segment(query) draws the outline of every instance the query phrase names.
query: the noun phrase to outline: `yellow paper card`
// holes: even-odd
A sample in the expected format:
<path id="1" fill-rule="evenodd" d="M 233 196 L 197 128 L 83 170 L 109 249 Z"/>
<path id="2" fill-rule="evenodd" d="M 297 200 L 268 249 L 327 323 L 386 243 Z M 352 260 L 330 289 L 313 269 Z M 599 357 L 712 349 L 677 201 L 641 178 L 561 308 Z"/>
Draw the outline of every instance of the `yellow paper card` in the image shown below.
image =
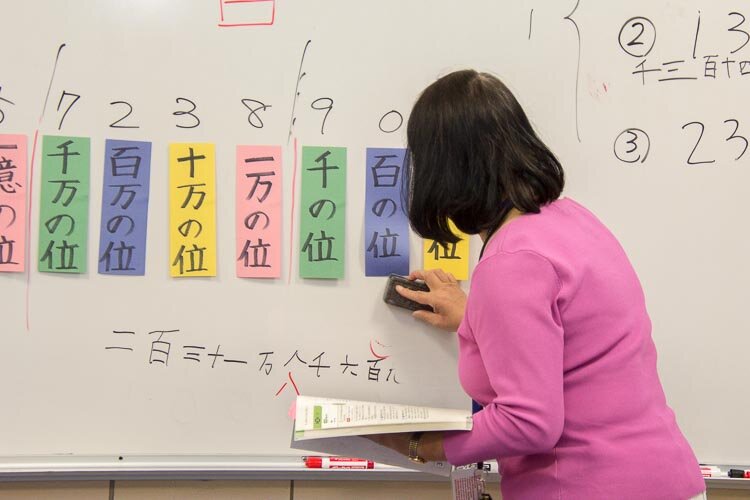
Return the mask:
<path id="1" fill-rule="evenodd" d="M 451 220 L 450 225 L 451 231 L 462 240 L 453 244 L 449 244 L 444 247 L 435 241 L 431 240 L 424 240 L 424 255 L 423 266 L 425 270 L 436 269 L 441 269 L 452 274 L 458 280 L 467 280 L 469 276 L 469 240 L 467 235 L 458 230 Z"/>
<path id="2" fill-rule="evenodd" d="M 171 277 L 208 276 L 216 276 L 216 232 L 215 199 L 215 145 L 206 143 L 174 143 L 169 145 L 170 265 Z"/>

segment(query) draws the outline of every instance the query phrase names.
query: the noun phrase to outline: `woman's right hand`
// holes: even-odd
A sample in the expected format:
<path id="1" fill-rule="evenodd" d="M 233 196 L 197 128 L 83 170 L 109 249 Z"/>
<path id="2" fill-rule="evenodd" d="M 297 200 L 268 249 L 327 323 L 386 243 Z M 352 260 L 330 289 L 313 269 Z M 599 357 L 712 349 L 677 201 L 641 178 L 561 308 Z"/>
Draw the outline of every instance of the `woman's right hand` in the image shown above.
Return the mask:
<path id="1" fill-rule="evenodd" d="M 466 304 L 467 296 L 453 275 L 436 268 L 435 270 L 424 270 L 412 271 L 408 277 L 411 280 L 421 279 L 426 283 L 430 290 L 429 292 L 415 291 L 407 289 L 401 286 L 396 286 L 396 291 L 404 297 L 422 304 L 432 306 L 433 312 L 422 310 L 413 312 L 414 317 L 435 327 L 448 331 L 455 332 L 458 328 L 463 318 Z"/>

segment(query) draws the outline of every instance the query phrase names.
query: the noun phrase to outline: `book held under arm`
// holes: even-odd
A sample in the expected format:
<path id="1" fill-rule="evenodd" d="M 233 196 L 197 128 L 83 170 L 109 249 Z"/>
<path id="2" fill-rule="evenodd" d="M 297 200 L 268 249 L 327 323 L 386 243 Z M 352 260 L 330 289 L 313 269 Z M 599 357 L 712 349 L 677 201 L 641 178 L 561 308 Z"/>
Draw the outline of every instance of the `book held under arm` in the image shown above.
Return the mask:
<path id="1" fill-rule="evenodd" d="M 471 411 L 465 410 L 447 409 L 395 404 L 302 396 L 298 396 L 296 406 L 295 431 L 295 441 L 318 438 L 405 432 L 461 430 L 471 430 L 472 424 Z"/>
<path id="2" fill-rule="evenodd" d="M 356 456 L 379 463 L 446 476 L 450 474 L 451 466 L 445 462 L 416 463 L 399 453 L 363 437 L 375 434 L 406 433 L 440 431 L 469 431 L 472 427 L 471 411 L 373 402 L 298 396 L 296 404 L 296 413 L 291 448 L 343 456 Z"/>

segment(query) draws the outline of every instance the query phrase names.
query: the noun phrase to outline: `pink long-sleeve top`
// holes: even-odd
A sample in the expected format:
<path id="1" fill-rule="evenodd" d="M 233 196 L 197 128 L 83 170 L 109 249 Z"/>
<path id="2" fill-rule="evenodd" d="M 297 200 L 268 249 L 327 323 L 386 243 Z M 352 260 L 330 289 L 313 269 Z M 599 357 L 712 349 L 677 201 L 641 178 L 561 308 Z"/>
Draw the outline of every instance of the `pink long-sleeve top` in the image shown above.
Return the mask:
<path id="1" fill-rule="evenodd" d="M 639 280 L 618 241 L 594 215 L 574 201 L 564 198 L 543 206 L 540 213 L 522 215 L 503 226 L 488 242 L 484 255 L 474 270 L 464 319 L 458 331 L 459 347 L 459 375 L 464 391 L 485 407 L 475 415 L 472 431 L 446 433 L 444 445 L 448 461 L 456 465 L 498 458 L 502 475 L 501 487 L 504 500 L 525 499 L 631 499 L 686 500 L 706 489 L 695 455 L 678 427 L 672 410 L 668 407 L 657 372 L 655 347 L 651 335 L 651 325 Z"/>

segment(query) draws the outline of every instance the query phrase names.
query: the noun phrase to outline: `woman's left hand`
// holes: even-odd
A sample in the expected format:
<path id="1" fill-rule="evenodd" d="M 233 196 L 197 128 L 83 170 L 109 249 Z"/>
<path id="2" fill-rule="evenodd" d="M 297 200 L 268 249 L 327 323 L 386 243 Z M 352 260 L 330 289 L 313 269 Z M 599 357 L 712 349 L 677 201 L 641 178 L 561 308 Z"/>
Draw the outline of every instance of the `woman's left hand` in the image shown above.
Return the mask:
<path id="1" fill-rule="evenodd" d="M 410 433 L 392 433 L 390 434 L 385 434 L 365 435 L 366 438 L 383 446 L 391 449 L 403 455 L 408 456 L 409 441 L 412 434 Z"/>

